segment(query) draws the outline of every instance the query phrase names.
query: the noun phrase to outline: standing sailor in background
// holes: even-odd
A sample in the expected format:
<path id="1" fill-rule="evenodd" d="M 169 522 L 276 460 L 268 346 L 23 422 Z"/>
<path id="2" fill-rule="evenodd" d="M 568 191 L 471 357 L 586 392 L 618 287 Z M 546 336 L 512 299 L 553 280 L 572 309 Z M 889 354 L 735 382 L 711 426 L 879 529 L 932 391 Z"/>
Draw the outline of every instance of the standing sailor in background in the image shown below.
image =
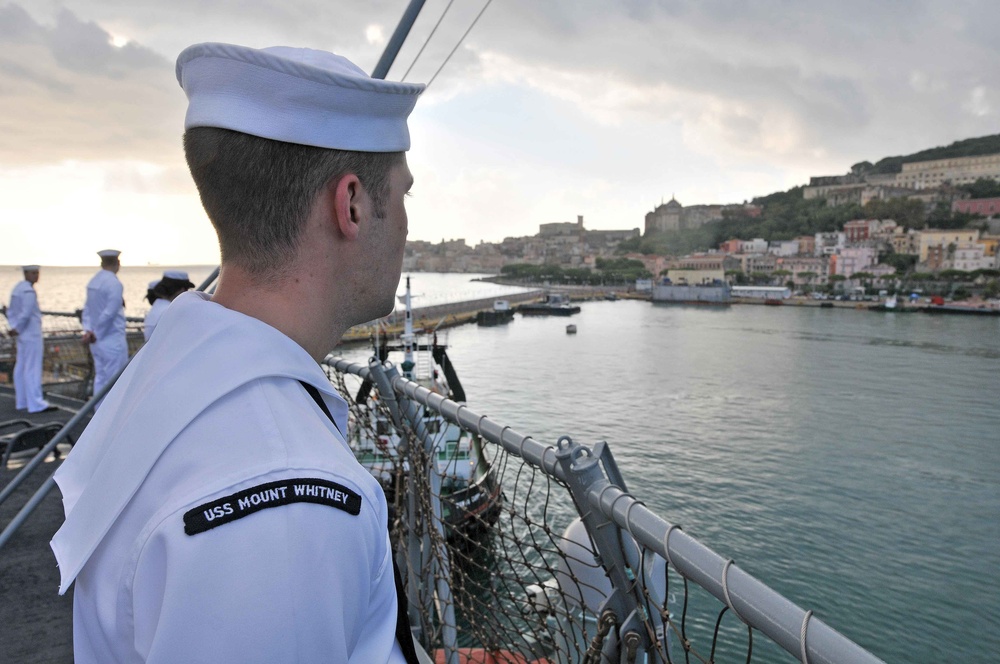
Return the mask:
<path id="1" fill-rule="evenodd" d="M 120 268 L 120 251 L 107 249 L 97 252 L 101 259 L 101 270 L 88 282 L 86 300 L 82 315 L 83 343 L 90 345 L 95 370 L 93 390 L 95 394 L 128 363 L 128 349 L 126 337 L 123 292 L 123 287 L 116 275 Z"/>
<path id="2" fill-rule="evenodd" d="M 155 282 L 150 282 L 147 298 L 152 306 L 145 318 L 143 330 L 145 341 L 149 340 L 162 314 L 173 300 L 183 292 L 194 288 L 194 284 L 190 281 L 187 273 L 179 270 L 164 271 L 162 280 Z"/>
<path id="3" fill-rule="evenodd" d="M 343 57 L 322 51 L 284 47 L 260 49 L 213 43 L 194 45 L 180 54 L 175 72 L 189 100 L 184 139 L 187 162 L 221 246 L 221 276 L 214 294 L 183 293 L 164 312 L 152 337 L 122 375 L 56 475 L 67 518 L 51 542 L 61 573 L 61 594 L 73 583 L 75 663 L 118 662 L 270 662 L 376 664 L 417 662 L 389 539 L 386 497 L 376 479 L 358 463 L 346 440 L 348 409 L 319 364 L 349 327 L 392 312 L 407 235 L 406 195 L 413 181 L 404 155 L 410 144 L 406 120 L 424 86 L 373 79 Z"/>
<path id="4" fill-rule="evenodd" d="M 43 341 L 41 325 L 41 313 L 34 287 L 39 278 L 40 265 L 27 265 L 22 267 L 24 279 L 16 284 L 11 294 L 10 303 L 6 314 L 11 327 L 10 335 L 16 338 L 16 359 L 14 370 L 15 405 L 17 410 L 26 410 L 30 413 L 42 412 L 56 409 L 43 398 L 42 379 Z"/>
<path id="5" fill-rule="evenodd" d="M 143 328 L 144 340 L 148 341 L 152 333 L 152 330 L 155 326 L 155 322 L 158 320 L 162 310 L 155 314 L 153 313 L 156 308 L 156 302 L 160 299 L 155 292 L 155 288 L 160 282 L 160 280 L 149 281 L 145 299 L 150 303 L 151 307 L 144 319 L 144 324 Z"/>

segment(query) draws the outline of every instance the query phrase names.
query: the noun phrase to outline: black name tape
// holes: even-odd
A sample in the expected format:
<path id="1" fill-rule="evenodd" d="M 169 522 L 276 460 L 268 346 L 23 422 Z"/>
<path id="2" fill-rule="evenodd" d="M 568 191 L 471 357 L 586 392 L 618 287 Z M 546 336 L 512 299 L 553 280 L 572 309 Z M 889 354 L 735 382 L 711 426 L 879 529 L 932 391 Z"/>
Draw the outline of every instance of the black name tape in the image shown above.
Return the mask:
<path id="1" fill-rule="evenodd" d="M 362 499 L 359 494 L 339 484 L 326 480 L 314 478 L 280 480 L 256 486 L 199 506 L 185 513 L 184 526 L 186 535 L 194 535 L 228 523 L 265 509 L 301 502 L 318 504 L 336 508 L 355 516 L 360 513 Z"/>

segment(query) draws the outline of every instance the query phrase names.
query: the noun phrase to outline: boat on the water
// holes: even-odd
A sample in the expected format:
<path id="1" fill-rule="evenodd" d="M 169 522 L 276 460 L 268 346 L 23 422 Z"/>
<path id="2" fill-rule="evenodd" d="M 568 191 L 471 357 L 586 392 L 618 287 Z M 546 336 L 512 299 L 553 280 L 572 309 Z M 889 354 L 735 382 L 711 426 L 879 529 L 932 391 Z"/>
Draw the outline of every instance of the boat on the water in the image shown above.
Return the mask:
<path id="1" fill-rule="evenodd" d="M 418 416 L 433 447 L 432 453 L 437 475 L 441 478 L 442 518 L 450 533 L 460 528 L 465 534 L 496 522 L 503 494 L 483 454 L 478 439 L 471 433 L 446 420 L 442 415 L 420 406 Z M 350 406 L 348 441 L 358 461 L 378 479 L 391 505 L 404 475 L 412 470 L 402 454 L 403 438 L 389 411 L 379 403 L 371 382 L 364 381 L 355 395 L 345 394 Z M 408 276 L 406 282 L 404 331 L 397 343 L 382 342 L 376 345 L 376 354 L 383 363 L 394 353 L 401 353 L 403 359 L 399 366 L 403 377 L 447 398 L 463 403 L 466 396 L 444 346 L 433 331 L 424 339 L 419 339 L 413 329 L 410 281 Z"/>
<path id="2" fill-rule="evenodd" d="M 542 302 L 535 303 L 523 304 L 518 307 L 518 312 L 524 315 L 545 315 L 570 316 L 581 311 L 580 305 L 573 305 L 569 299 L 568 295 L 560 293 L 548 293 Z"/>
<path id="3" fill-rule="evenodd" d="M 510 306 L 510 301 L 501 299 L 494 301 L 492 309 L 477 312 L 476 321 L 479 326 L 489 327 L 508 323 L 514 318 L 514 311 Z"/>

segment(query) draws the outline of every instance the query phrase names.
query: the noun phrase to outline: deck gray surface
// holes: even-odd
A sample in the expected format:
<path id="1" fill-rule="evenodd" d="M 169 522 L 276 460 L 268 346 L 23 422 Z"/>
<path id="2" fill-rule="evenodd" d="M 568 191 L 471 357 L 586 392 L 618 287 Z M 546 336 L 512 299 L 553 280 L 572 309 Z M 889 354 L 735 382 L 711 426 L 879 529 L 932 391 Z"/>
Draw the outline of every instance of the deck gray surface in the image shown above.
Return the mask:
<path id="1" fill-rule="evenodd" d="M 0 664 L 60 664 L 72 662 L 72 589 L 63 597 L 58 596 L 59 576 L 54 557 L 47 544 L 63 520 L 61 499 L 58 490 L 52 490 L 36 511 L 0 551 Z M 0 529 L 6 527 L 37 489 L 58 466 L 58 462 L 46 461 L 0 507 Z M 73 413 L 67 410 L 31 415 L 14 409 L 13 391 L 0 385 L 0 423 L 20 418 L 40 423 L 69 420 Z M 7 486 L 19 470 L 2 468 L 0 472 L 0 488 Z M 53 404 L 75 408 L 79 405 L 52 397 Z M 73 432 L 74 441 L 79 434 L 80 430 Z M 15 430 L 6 428 L 0 434 Z"/>

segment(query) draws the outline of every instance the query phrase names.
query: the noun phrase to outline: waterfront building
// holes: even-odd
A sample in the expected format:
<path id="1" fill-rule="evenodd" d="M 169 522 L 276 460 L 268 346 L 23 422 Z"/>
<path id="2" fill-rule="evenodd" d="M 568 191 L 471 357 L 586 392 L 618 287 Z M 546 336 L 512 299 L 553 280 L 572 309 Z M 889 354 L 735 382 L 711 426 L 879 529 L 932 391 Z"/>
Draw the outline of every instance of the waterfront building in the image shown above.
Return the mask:
<path id="1" fill-rule="evenodd" d="M 712 221 L 723 219 L 723 209 L 738 210 L 747 216 L 759 216 L 762 211 L 758 206 L 729 206 L 700 204 L 684 207 L 673 196 L 670 201 L 656 207 L 653 211 L 646 214 L 645 219 L 645 234 L 696 228 Z"/>
<path id="2" fill-rule="evenodd" d="M 975 243 L 979 238 L 979 229 L 956 229 L 950 230 L 930 229 L 919 231 L 918 259 L 920 263 L 929 262 L 928 255 L 929 249 L 933 247 L 948 247 L 952 245 Z"/>
<path id="3" fill-rule="evenodd" d="M 972 183 L 982 178 L 1000 181 L 1000 154 L 961 157 L 906 163 L 902 165 L 902 170 L 896 177 L 896 185 L 913 189 L 923 189 L 937 187 L 945 183 L 956 185 Z"/>
<path id="4" fill-rule="evenodd" d="M 800 236 L 794 239 L 798 242 L 799 246 L 798 255 L 811 256 L 815 254 L 815 247 L 816 241 L 814 235 L 810 235 L 806 236 Z"/>
<path id="5" fill-rule="evenodd" d="M 673 196 L 670 201 L 664 204 L 657 206 L 653 211 L 646 214 L 645 219 L 645 232 L 647 235 L 651 233 L 679 230 L 681 226 L 681 215 L 683 207 Z"/>
<path id="6" fill-rule="evenodd" d="M 877 261 L 877 251 L 871 247 L 856 246 L 858 247 L 843 247 L 839 253 L 831 257 L 831 274 L 838 274 L 850 279 L 855 272 L 871 272 Z"/>
<path id="7" fill-rule="evenodd" d="M 969 271 L 993 268 L 995 263 L 995 257 L 986 255 L 985 246 L 979 242 L 958 244 L 955 248 L 950 263 L 951 269 Z"/>
<path id="8" fill-rule="evenodd" d="M 707 285 L 725 282 L 725 272 L 721 269 L 717 269 L 705 268 L 701 269 L 691 268 L 671 268 L 667 270 L 667 277 L 671 283 L 678 285 Z"/>
<path id="9" fill-rule="evenodd" d="M 720 253 L 733 254 L 737 254 L 742 253 L 742 241 L 734 238 L 726 241 L 720 244 L 719 249 Z"/>
<path id="10" fill-rule="evenodd" d="M 815 233 L 815 240 L 814 255 L 819 256 L 827 256 L 837 254 L 846 244 L 846 237 L 844 232 L 829 232 L 825 233 Z"/>
<path id="11" fill-rule="evenodd" d="M 796 241 L 771 241 L 766 252 L 776 256 L 783 257 L 793 256 L 797 254 L 799 250 L 799 243 Z"/>
<path id="12" fill-rule="evenodd" d="M 867 185 L 861 191 L 857 202 L 863 206 L 873 200 L 888 200 L 913 197 L 915 193 L 913 189 L 889 184 L 879 184 L 877 185 Z"/>
<path id="13" fill-rule="evenodd" d="M 583 216 L 578 214 L 577 223 L 567 222 L 560 222 L 540 224 L 539 229 L 539 236 L 543 238 L 570 237 L 578 237 L 583 231 Z"/>
<path id="14" fill-rule="evenodd" d="M 768 242 L 761 238 L 755 238 L 748 241 L 743 241 L 741 247 L 741 253 L 756 254 L 762 254 L 768 252 Z"/>
<path id="15" fill-rule="evenodd" d="M 906 229 L 898 226 L 892 230 L 889 241 L 895 253 L 911 255 L 919 255 L 920 249 L 920 231 L 913 229 Z"/>
<path id="16" fill-rule="evenodd" d="M 959 200 L 952 203 L 952 212 L 956 212 L 972 214 L 978 214 L 989 217 L 1000 214 L 1000 197 L 994 197 L 992 198 L 986 198 Z"/>
<path id="17" fill-rule="evenodd" d="M 682 257 L 669 260 L 667 267 L 671 269 L 721 271 L 736 270 L 740 268 L 740 260 L 724 253 L 712 252 L 706 253 L 697 253 Z"/>
<path id="18" fill-rule="evenodd" d="M 796 286 L 808 285 L 813 286 L 827 285 L 830 272 L 830 259 L 826 257 L 796 256 L 779 258 L 777 262 L 777 269 L 782 269 L 791 273 L 790 278 Z"/>
<path id="19" fill-rule="evenodd" d="M 848 244 L 862 244 L 866 241 L 877 238 L 881 236 L 888 237 L 897 226 L 897 223 L 893 220 L 888 219 L 884 220 L 876 219 L 859 219 L 846 222 L 844 226 L 845 239 Z"/>
<path id="20" fill-rule="evenodd" d="M 809 185 L 803 188 L 803 198 L 807 200 L 818 198 L 830 199 L 855 189 L 863 188 L 865 182 L 859 174 L 851 174 L 837 176 L 811 176 Z"/>
<path id="21" fill-rule="evenodd" d="M 778 258 L 773 255 L 762 253 L 754 253 L 752 254 L 743 254 L 738 257 L 741 265 L 742 271 L 748 276 L 755 273 L 769 275 L 777 269 L 777 264 Z"/>
<path id="22" fill-rule="evenodd" d="M 791 291 L 786 287 L 748 286 L 735 286 L 731 288 L 731 297 L 741 299 L 756 299 L 768 301 L 772 301 L 788 299 L 791 295 Z"/>
<path id="23" fill-rule="evenodd" d="M 987 235 L 982 237 L 977 241 L 984 246 L 984 256 L 987 256 L 991 258 L 996 258 L 998 255 L 998 249 L 1000 249 L 1000 236 Z"/>

